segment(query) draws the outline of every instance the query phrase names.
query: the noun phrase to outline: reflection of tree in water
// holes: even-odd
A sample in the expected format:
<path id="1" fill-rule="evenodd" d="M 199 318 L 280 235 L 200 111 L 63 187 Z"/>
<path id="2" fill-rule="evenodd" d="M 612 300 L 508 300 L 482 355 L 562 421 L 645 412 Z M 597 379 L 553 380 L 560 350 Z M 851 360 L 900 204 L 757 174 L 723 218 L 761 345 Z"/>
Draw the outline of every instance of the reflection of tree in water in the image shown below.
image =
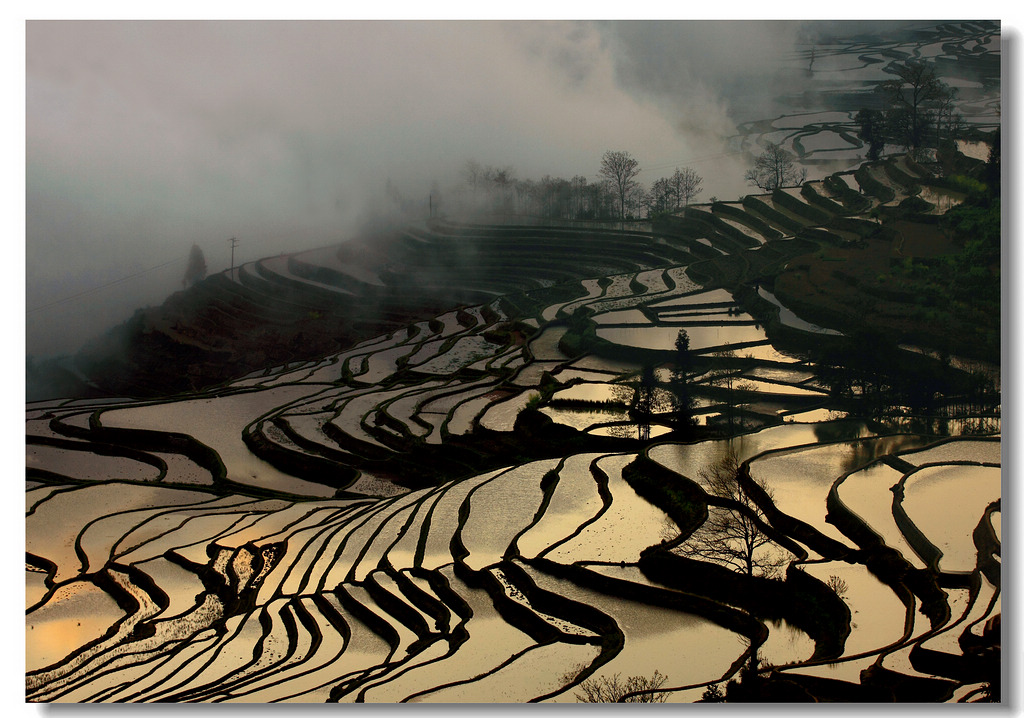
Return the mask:
<path id="1" fill-rule="evenodd" d="M 611 436 L 618 438 L 642 438 L 639 434 L 639 428 L 637 424 L 629 423 L 624 424 L 618 424 L 609 426 L 608 431 Z M 647 430 L 649 436 L 649 425 Z"/>
<path id="2" fill-rule="evenodd" d="M 654 366 L 646 363 L 634 379 L 620 384 L 613 390 L 615 401 L 627 405 L 631 416 L 637 422 L 632 425 L 623 425 L 609 428 L 615 436 L 631 437 L 633 431 L 636 431 L 638 440 L 645 441 L 650 439 L 651 427 L 655 416 L 671 410 L 673 406 L 673 399 L 671 394 L 659 386 Z"/>
<path id="3" fill-rule="evenodd" d="M 848 452 L 844 454 L 841 465 L 842 473 L 846 473 L 860 469 L 880 457 L 919 447 L 934 440 L 934 437 L 928 438 L 911 434 L 896 435 L 851 442 L 847 444 Z"/>
<path id="4" fill-rule="evenodd" d="M 714 562 L 750 576 L 756 575 L 775 577 L 788 560 L 787 552 L 775 546 L 770 537 L 762 531 L 760 524 L 767 523 L 760 508 L 743 489 L 740 480 L 740 466 L 736 454 L 730 450 L 721 460 L 699 472 L 700 484 L 709 495 L 726 501 L 729 505 L 708 505 L 708 519 L 673 551 L 688 558 Z M 770 500 L 774 494 L 765 482 L 753 479 L 767 494 Z"/>

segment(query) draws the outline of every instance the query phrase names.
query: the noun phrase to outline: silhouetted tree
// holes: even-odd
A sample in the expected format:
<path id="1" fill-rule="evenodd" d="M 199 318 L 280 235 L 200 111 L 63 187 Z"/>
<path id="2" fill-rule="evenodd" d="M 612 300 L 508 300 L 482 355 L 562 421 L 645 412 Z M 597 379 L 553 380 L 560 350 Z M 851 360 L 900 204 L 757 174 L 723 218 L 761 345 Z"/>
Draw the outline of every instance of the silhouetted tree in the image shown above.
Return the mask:
<path id="1" fill-rule="evenodd" d="M 887 132 L 902 146 L 912 149 L 922 146 L 929 128 L 937 127 L 944 114 L 952 119 L 952 104 L 955 99 L 955 92 L 937 78 L 933 67 L 921 60 L 909 60 L 903 64 L 892 64 L 889 68 L 897 77 L 882 83 L 876 88 L 884 95 L 887 105 L 885 113 Z"/>
<path id="2" fill-rule="evenodd" d="M 689 201 L 702 191 L 703 178 L 690 168 L 681 169 L 677 168 L 671 176 L 658 179 L 651 185 L 649 211 L 653 214 L 676 210 L 688 205 Z"/>
<path id="3" fill-rule="evenodd" d="M 645 441 L 650 438 L 651 419 L 660 407 L 656 374 L 652 365 L 646 364 L 642 368 L 639 382 L 635 390 L 633 410 L 638 420 L 638 431 L 640 440 Z"/>
<path id="4" fill-rule="evenodd" d="M 680 329 L 675 342 L 675 359 L 671 375 L 670 389 L 674 399 L 677 425 L 682 429 L 687 430 L 692 429 L 695 425 L 694 410 L 696 406 L 696 401 L 691 392 L 689 381 L 690 374 L 692 370 L 692 359 L 689 336 L 685 329 Z"/>
<path id="5" fill-rule="evenodd" d="M 193 285 L 205 278 L 207 273 L 207 267 L 203 253 L 198 244 L 193 244 L 190 251 L 182 284 L 186 287 Z"/>
<path id="6" fill-rule="evenodd" d="M 620 219 L 624 219 L 625 215 L 627 198 L 630 192 L 637 184 L 634 178 L 640 173 L 639 162 L 626 151 L 607 151 L 602 158 L 599 175 L 607 180 L 611 185 L 619 200 Z"/>
<path id="7" fill-rule="evenodd" d="M 578 703 L 613 703 L 617 702 L 634 703 L 652 703 L 665 702 L 669 694 L 658 690 L 668 678 L 656 670 L 650 678 L 643 676 L 631 676 L 621 683 L 618 673 L 611 677 L 604 676 L 588 679 L 579 684 L 580 692 L 574 693 Z M 628 695 L 639 692 L 639 695 Z"/>
<path id="8" fill-rule="evenodd" d="M 993 134 L 988 158 L 985 171 L 985 178 L 989 188 L 990 195 L 999 199 L 1001 184 L 1001 135 L 1000 128 L 997 126 Z"/>
<path id="9" fill-rule="evenodd" d="M 648 211 L 650 215 L 654 215 L 668 212 L 676 207 L 673 190 L 669 178 L 660 178 L 653 183 L 649 195 Z"/>
<path id="10" fill-rule="evenodd" d="M 462 175 L 465 182 L 474 194 L 482 187 L 485 181 L 485 170 L 476 160 L 468 160 L 463 168 Z"/>
<path id="11" fill-rule="evenodd" d="M 767 142 L 761 155 L 755 159 L 754 167 L 746 172 L 745 177 L 747 182 L 769 192 L 784 186 L 794 185 L 803 182 L 806 177 L 806 170 L 796 166 L 794 155 L 776 143 Z"/>
<path id="12" fill-rule="evenodd" d="M 748 576 L 759 575 L 773 577 L 785 562 L 785 555 L 767 548 L 773 540 L 761 530 L 757 520 L 764 521 L 762 510 L 745 492 L 740 481 L 740 466 L 736 455 L 731 451 L 716 463 L 699 471 L 700 483 L 708 494 L 737 504 L 737 508 L 709 505 L 707 519 L 688 539 L 673 550 L 681 555 L 698 560 L 706 560 L 721 564 Z M 771 499 L 772 491 L 765 482 L 755 480 Z"/>
<path id="13" fill-rule="evenodd" d="M 878 160 L 885 143 L 884 118 L 881 112 L 869 109 L 861 109 L 854 118 L 859 126 L 858 136 L 868 145 L 867 156 L 869 160 Z"/>
<path id="14" fill-rule="evenodd" d="M 676 209 L 681 205 L 685 206 L 702 191 L 703 178 L 695 172 L 692 168 L 686 167 L 681 170 L 677 168 L 670 179 L 670 181 L 676 201 Z"/>

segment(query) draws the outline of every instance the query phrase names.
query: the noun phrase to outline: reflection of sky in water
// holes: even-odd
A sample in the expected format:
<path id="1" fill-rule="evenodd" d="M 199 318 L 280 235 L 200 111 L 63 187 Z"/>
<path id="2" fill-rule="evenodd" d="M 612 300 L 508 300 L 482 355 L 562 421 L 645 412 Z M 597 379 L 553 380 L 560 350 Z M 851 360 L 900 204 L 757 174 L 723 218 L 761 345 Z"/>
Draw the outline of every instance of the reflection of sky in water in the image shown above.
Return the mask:
<path id="1" fill-rule="evenodd" d="M 333 495 L 335 489 L 299 479 L 284 473 L 252 454 L 242 440 L 242 431 L 253 419 L 281 406 L 323 390 L 320 386 L 288 386 L 209 399 L 198 399 L 109 411 L 102 414 L 101 421 L 107 427 L 135 428 L 188 434 L 217 451 L 226 467 L 228 478 L 240 482 L 287 492 L 320 496 Z"/>
<path id="2" fill-rule="evenodd" d="M 616 399 L 616 393 L 621 393 L 625 390 L 628 396 L 633 391 L 619 384 L 587 382 L 557 392 L 552 396 L 552 400 L 574 400 L 607 402 Z M 561 374 L 558 378 L 562 378 Z"/>
<path id="3" fill-rule="evenodd" d="M 50 446 L 28 444 L 26 448 L 26 467 L 44 467 L 48 470 L 77 479 L 96 481 L 107 480 L 154 481 L 159 478 L 160 471 L 157 467 L 126 457 L 100 455 L 89 450 L 81 451 Z"/>
<path id="4" fill-rule="evenodd" d="M 915 465 L 921 465 L 929 463 L 939 463 L 953 461 L 969 461 L 973 462 L 999 464 L 1001 459 L 1001 444 L 999 440 L 994 441 L 974 440 L 965 439 L 949 441 L 934 447 L 923 450 L 906 453 L 901 458 Z"/>
<path id="5" fill-rule="evenodd" d="M 834 444 L 773 454 L 756 459 L 750 465 L 751 477 L 767 483 L 772 491 L 775 505 L 783 512 L 807 523 L 826 535 L 848 545 L 853 545 L 839 530 L 825 521 L 827 495 L 834 481 L 845 473 L 865 465 L 880 455 L 924 443 L 924 438 L 904 436 Z"/>
<path id="6" fill-rule="evenodd" d="M 906 541 L 895 522 L 892 513 L 892 503 L 893 495 L 890 488 L 896 485 L 902 477 L 902 473 L 884 464 L 879 463 L 850 474 L 838 488 L 838 495 L 843 504 L 866 523 L 875 533 L 881 536 L 886 545 L 899 551 L 907 561 L 916 567 L 923 568 L 924 564 Z"/>
<path id="7" fill-rule="evenodd" d="M 802 567 L 807 573 L 826 583 L 833 574 L 848 585 L 844 599 L 851 612 L 851 632 L 847 640 L 844 655 L 852 655 L 873 650 L 902 638 L 907 610 L 892 590 L 880 581 L 863 566 L 836 561 L 820 564 L 807 564 Z M 865 667 L 862 661 L 854 661 L 797 670 L 798 674 L 816 675 L 850 681 L 859 682 L 859 671 Z M 867 659 L 868 664 L 874 661 L 875 657 Z"/>
<path id="8" fill-rule="evenodd" d="M 584 522 L 590 519 L 600 510 L 602 503 L 595 478 L 590 468 L 591 463 L 602 454 L 578 454 L 567 458 L 559 473 L 559 478 L 547 508 L 538 522 L 518 540 L 519 553 L 528 558 L 532 558 L 572 533 Z"/>
<path id="9" fill-rule="evenodd" d="M 210 502 L 210 494 L 134 484 L 128 492 L 125 484 L 96 484 L 53 496 L 38 507 L 32 517 L 32 530 L 27 535 L 26 550 L 57 563 L 57 570 L 54 580 L 60 582 L 73 578 L 80 570 L 80 560 L 74 549 L 74 541 L 80 528 L 93 519 L 115 511 L 128 511 L 134 509 L 187 504 L 202 504 Z M 76 517 L 74 521 L 67 520 L 72 516 Z"/>
<path id="10" fill-rule="evenodd" d="M 648 438 L 652 438 L 672 432 L 670 428 L 662 425 L 646 425 L 642 427 L 640 424 L 632 423 L 624 423 L 610 426 L 600 427 L 588 430 L 588 433 L 600 436 L 610 436 L 620 438 L 630 438 L 643 439 L 641 432 L 641 428 L 643 428 Z"/>
<path id="11" fill-rule="evenodd" d="M 458 578 L 450 566 L 442 569 L 442 573 L 457 593 L 468 603 L 472 613 L 467 625 L 469 640 L 450 658 L 419 670 L 435 674 L 429 687 L 494 670 L 511 656 L 531 646 L 534 642 L 524 633 L 505 622 L 495 609 L 491 597 L 482 589 L 470 587 Z M 422 700 L 434 702 L 461 701 L 485 701 L 491 699 L 481 694 L 480 686 L 469 684 L 429 693 Z"/>
<path id="12" fill-rule="evenodd" d="M 619 311 L 607 312 L 595 316 L 594 321 L 598 324 L 640 324 L 645 325 L 650 324 L 650 320 L 638 309 L 620 310 Z"/>
<path id="13" fill-rule="evenodd" d="M 107 593 L 90 582 L 76 581 L 57 590 L 44 605 L 26 616 L 26 670 L 35 670 L 56 662 L 75 649 L 103 635 L 110 626 L 125 615 L 113 599 Z"/>
<path id="14" fill-rule="evenodd" d="M 517 418 L 520 412 L 525 409 L 531 400 L 541 395 L 537 390 L 529 390 L 507 400 L 493 404 L 482 416 L 479 421 L 479 425 L 483 428 L 501 432 L 509 432 L 513 430 Z"/>
<path id="15" fill-rule="evenodd" d="M 824 130 L 813 134 L 803 135 L 799 137 L 799 141 L 806 151 L 810 153 L 825 150 L 838 150 L 851 148 L 851 144 L 838 133 L 831 131 Z"/>
<path id="16" fill-rule="evenodd" d="M 527 567 L 527 571 L 543 587 L 597 608 L 614 619 L 625 635 L 625 644 L 621 653 L 598 671 L 599 675 L 611 676 L 616 673 L 651 676 L 655 670 L 667 676 L 667 685 L 678 686 L 718 679 L 742 653 L 747 645 L 744 638 L 696 615 L 645 604 L 601 593 L 543 574 Z"/>
<path id="17" fill-rule="evenodd" d="M 607 409 L 587 409 L 583 410 L 571 408 L 544 407 L 539 410 L 557 423 L 566 425 L 582 431 L 596 424 L 602 424 L 627 419 L 628 415 L 623 410 Z"/>
<path id="18" fill-rule="evenodd" d="M 691 351 L 704 351 L 739 343 L 766 341 L 767 338 L 762 328 L 754 325 L 741 325 L 734 324 L 725 326 L 684 326 L 689 336 Z M 674 350 L 675 342 L 680 330 L 679 326 L 656 326 L 639 328 L 597 328 L 597 335 L 613 343 L 631 347 L 662 350 Z"/>
<path id="19" fill-rule="evenodd" d="M 733 295 L 724 289 L 716 289 L 691 295 L 685 297 L 670 299 L 651 304 L 650 308 L 662 310 L 676 308 L 681 310 L 692 309 L 701 305 L 726 303 L 730 304 L 734 304 Z"/>
<path id="20" fill-rule="evenodd" d="M 458 517 L 458 509 L 465 497 L 472 488 L 500 472 L 500 469 L 452 484 L 437 502 L 431 517 L 429 532 L 426 541 L 422 567 L 429 569 L 435 569 L 451 562 L 450 541 L 457 525 Z"/>
<path id="21" fill-rule="evenodd" d="M 769 630 L 769 635 L 766 641 L 759 650 L 761 660 L 774 666 L 779 666 L 800 661 L 808 660 L 813 655 L 815 647 L 814 641 L 803 631 L 788 624 L 783 618 L 776 621 L 767 621 L 766 625 Z"/>
<path id="22" fill-rule="evenodd" d="M 622 467 L 634 460 L 635 454 L 601 458 L 596 466 L 608 476 L 608 488 L 613 498 L 611 507 L 596 521 L 585 528 L 576 536 L 552 551 L 547 557 L 559 562 L 570 563 L 583 560 L 620 562 L 636 562 L 642 550 L 661 541 L 661 533 L 667 517 L 661 510 L 637 495 L 621 475 Z"/>
<path id="23" fill-rule="evenodd" d="M 705 441 L 689 444 L 665 443 L 651 448 L 648 455 L 652 459 L 675 471 L 692 478 L 696 477 L 700 469 L 708 467 L 719 461 L 732 451 L 741 462 L 769 449 L 776 449 L 816 443 L 820 441 L 836 441 L 870 435 L 862 422 L 844 422 L 829 424 L 790 424 L 771 427 L 755 432 L 725 439 Z"/>
<path id="24" fill-rule="evenodd" d="M 939 564 L 941 571 L 971 571 L 976 567 L 977 551 L 971 535 L 981 519 L 988 504 L 1000 498 L 1001 484 L 1001 470 L 996 467 L 962 466 L 925 467 L 907 478 L 905 488 L 904 509 L 912 521 L 943 554 Z"/>
<path id="25" fill-rule="evenodd" d="M 470 497 L 470 514 L 462 530 L 461 538 L 469 554 L 464 561 L 474 570 L 480 570 L 489 565 L 498 562 L 516 535 L 531 523 L 543 498 L 540 484 L 544 475 L 556 468 L 558 461 L 553 459 L 523 465 L 505 473 L 476 490 Z"/>

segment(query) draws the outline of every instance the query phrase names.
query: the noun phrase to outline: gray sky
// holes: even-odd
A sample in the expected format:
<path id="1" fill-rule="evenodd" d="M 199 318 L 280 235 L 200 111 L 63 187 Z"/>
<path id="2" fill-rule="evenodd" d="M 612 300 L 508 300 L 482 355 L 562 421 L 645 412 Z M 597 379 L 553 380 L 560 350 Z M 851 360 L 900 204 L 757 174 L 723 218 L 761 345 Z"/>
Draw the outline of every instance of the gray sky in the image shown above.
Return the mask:
<path id="1" fill-rule="evenodd" d="M 191 243 L 203 248 L 211 273 L 228 267 L 230 236 L 239 238 L 238 261 L 338 242 L 352 236 L 378 206 L 388 178 L 408 197 L 425 197 L 432 182 L 450 186 L 467 160 L 515 168 L 519 177 L 596 175 L 603 152 L 610 149 L 630 151 L 647 170 L 640 178 L 647 184 L 681 166 L 692 166 L 705 177 L 705 196 L 734 197 L 745 191 L 741 158 L 721 155 L 736 110 L 752 112 L 781 61 L 792 51 L 799 24 L 771 22 L 326 22 L 32 21 L 27 24 L 26 56 L 27 258 L 28 352 L 73 351 L 81 341 L 123 319 L 138 305 L 160 302 L 179 285 Z M 170 265 L 69 302 L 52 303 L 166 263 Z"/>

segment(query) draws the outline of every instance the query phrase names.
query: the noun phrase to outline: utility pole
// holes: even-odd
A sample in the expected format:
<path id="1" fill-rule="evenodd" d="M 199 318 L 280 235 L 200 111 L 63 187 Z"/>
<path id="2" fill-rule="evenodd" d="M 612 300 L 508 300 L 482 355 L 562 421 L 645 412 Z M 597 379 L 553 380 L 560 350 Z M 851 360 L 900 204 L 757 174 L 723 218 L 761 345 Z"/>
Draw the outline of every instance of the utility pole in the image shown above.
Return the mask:
<path id="1" fill-rule="evenodd" d="M 234 250 L 238 243 L 238 240 L 233 237 L 227 241 L 231 242 L 231 267 L 229 276 L 234 279 Z"/>

